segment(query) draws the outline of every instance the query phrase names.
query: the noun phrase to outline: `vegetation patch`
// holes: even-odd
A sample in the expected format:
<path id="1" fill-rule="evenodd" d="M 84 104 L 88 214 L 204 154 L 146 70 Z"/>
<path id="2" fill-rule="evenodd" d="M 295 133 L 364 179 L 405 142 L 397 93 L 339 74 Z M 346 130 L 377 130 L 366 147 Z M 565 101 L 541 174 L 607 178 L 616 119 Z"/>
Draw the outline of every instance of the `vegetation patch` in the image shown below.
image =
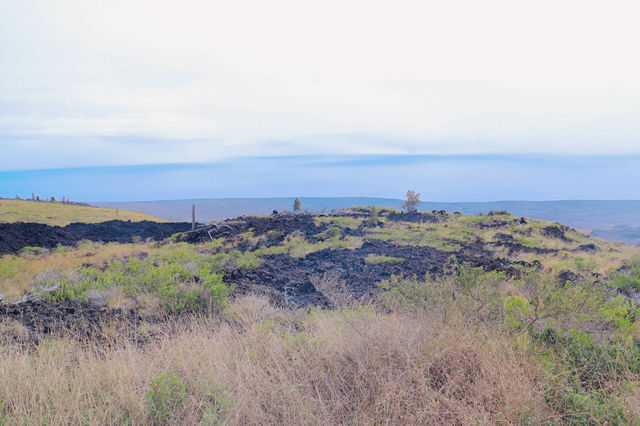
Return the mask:
<path id="1" fill-rule="evenodd" d="M 359 217 L 314 218 L 300 214 L 217 225 L 218 235 L 201 230 L 191 234 L 197 243 L 178 242 L 185 234 L 159 242 L 115 243 L 103 244 L 84 241 L 72 247 L 26 247 L 19 253 L 0 257 L 0 292 L 7 301 L 15 301 L 27 294 L 44 300 L 0 305 L 0 423 L 196 424 L 245 423 L 345 424 L 376 423 L 421 424 L 640 424 L 640 311 L 633 299 L 640 289 L 640 259 L 637 248 L 590 238 L 580 232 L 541 221 L 521 220 L 500 212 L 485 216 L 403 214 L 404 220 L 368 223 L 370 208 Z M 237 284 L 237 297 L 229 298 Z M 254 292 L 265 296 L 239 296 Z"/>
<path id="2" fill-rule="evenodd" d="M 621 271 L 615 273 L 611 284 L 616 288 L 628 291 L 640 292 L 640 257 L 636 256 L 629 260 Z"/>
<path id="3" fill-rule="evenodd" d="M 288 235 L 280 245 L 268 247 L 264 246 L 253 252 L 259 256 L 281 254 L 287 254 L 294 258 L 303 258 L 312 253 L 324 250 L 339 249 L 354 249 L 362 246 L 362 239 L 355 237 L 347 237 L 340 239 L 339 234 L 331 236 L 335 233 L 325 232 L 316 236 L 322 241 L 314 242 L 310 242 L 305 238 L 303 234 L 294 232 L 293 234 Z M 340 228 L 333 228 L 339 230 Z"/>
<path id="4" fill-rule="evenodd" d="M 87 223 L 98 223 L 112 220 L 133 221 L 144 221 L 165 222 L 155 217 L 135 211 L 68 204 L 19 200 L 0 200 L 0 222 L 12 222 L 39 223 L 54 226 L 65 226 L 69 224 L 78 222 Z"/>
<path id="5" fill-rule="evenodd" d="M 425 225 L 399 224 L 393 227 L 377 228 L 369 229 L 366 235 L 367 238 L 392 242 L 399 245 L 422 246 L 432 247 L 441 250 L 454 252 L 458 250 L 462 247 L 451 240 L 462 239 L 466 239 L 468 234 L 464 231 L 457 233 L 447 230 L 440 232 Z"/>
<path id="6" fill-rule="evenodd" d="M 329 224 L 337 226 L 341 228 L 358 229 L 365 220 L 363 217 L 343 216 L 331 216 L 323 217 L 325 216 L 315 217 L 315 219 L 317 226 L 321 224 Z"/>
<path id="7" fill-rule="evenodd" d="M 375 265 L 383 263 L 399 263 L 404 261 L 404 258 L 402 258 L 380 255 L 370 254 L 363 259 L 366 264 Z"/>

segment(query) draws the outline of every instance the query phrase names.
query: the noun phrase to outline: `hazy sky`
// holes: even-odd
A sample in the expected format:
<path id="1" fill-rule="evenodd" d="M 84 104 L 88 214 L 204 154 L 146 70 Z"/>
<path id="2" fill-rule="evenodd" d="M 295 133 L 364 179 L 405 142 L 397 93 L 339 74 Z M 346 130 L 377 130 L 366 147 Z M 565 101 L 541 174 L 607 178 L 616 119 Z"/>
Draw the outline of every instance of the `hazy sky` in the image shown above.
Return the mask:
<path id="1" fill-rule="evenodd" d="M 304 155 L 524 153 L 563 154 L 640 154 L 640 56 L 638 52 L 640 3 L 636 1 L 413 1 L 190 1 L 0 0 L 0 170 L 211 161 L 232 157 Z"/>
<path id="2" fill-rule="evenodd" d="M 412 156 L 330 156 L 251 158 L 226 160 L 216 163 L 76 168 L 55 170 L 0 171 L 0 196 L 11 197 L 18 195 L 29 198 L 33 192 L 44 198 L 66 196 L 73 200 L 92 201 L 158 200 L 198 198 L 248 197 L 305 197 L 363 196 L 403 198 L 409 188 L 420 192 L 424 201 L 550 200 L 557 199 L 640 199 L 640 155 L 600 158 L 568 156 L 524 156 L 502 155 L 446 156 Z"/>

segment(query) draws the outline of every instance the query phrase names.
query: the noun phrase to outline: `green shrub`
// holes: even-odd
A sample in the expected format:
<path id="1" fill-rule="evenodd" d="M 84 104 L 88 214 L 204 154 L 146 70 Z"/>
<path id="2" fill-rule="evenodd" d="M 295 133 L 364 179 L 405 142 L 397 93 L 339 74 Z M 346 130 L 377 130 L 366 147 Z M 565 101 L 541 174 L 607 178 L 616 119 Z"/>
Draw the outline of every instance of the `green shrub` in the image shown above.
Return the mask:
<path id="1" fill-rule="evenodd" d="M 590 271 L 594 270 L 597 266 L 596 262 L 592 260 L 587 260 L 584 258 L 579 256 L 574 258 L 574 263 L 578 271 Z"/>
<path id="2" fill-rule="evenodd" d="M 19 255 L 25 257 L 29 257 L 37 255 L 44 253 L 46 249 L 42 247 L 28 246 L 26 246 L 19 250 Z"/>
<path id="3" fill-rule="evenodd" d="M 222 424 L 225 420 L 224 412 L 232 408 L 234 403 L 234 399 L 228 395 L 224 387 L 219 386 L 215 386 L 210 391 L 207 399 L 209 406 L 206 412 L 203 422 L 205 424 Z"/>
<path id="4" fill-rule="evenodd" d="M 527 318 L 531 318 L 534 313 L 533 308 L 529 302 L 518 296 L 511 296 L 506 301 L 504 308 L 506 325 L 511 329 L 517 331 L 523 330 L 528 324 Z"/>
<path id="5" fill-rule="evenodd" d="M 380 222 L 379 211 L 375 206 L 372 206 L 369 211 L 369 215 L 366 221 L 367 226 L 370 227 L 376 227 L 379 223 Z"/>
<path id="6" fill-rule="evenodd" d="M 169 242 L 174 243 L 178 242 L 179 237 L 183 234 L 180 232 L 178 232 L 173 234 L 169 237 L 167 239 Z"/>
<path id="7" fill-rule="evenodd" d="M 628 291 L 631 290 L 640 291 L 640 257 L 635 257 L 626 262 L 626 271 L 614 274 L 614 276 L 611 282 L 612 286 Z"/>
<path id="8" fill-rule="evenodd" d="M 203 286 L 205 290 L 203 294 L 204 300 L 210 313 L 215 310 L 220 310 L 226 307 L 228 298 L 234 289 L 234 286 L 229 287 L 224 283 L 222 274 L 212 273 L 203 281 Z"/>
<path id="9" fill-rule="evenodd" d="M 487 216 L 511 216 L 511 215 L 508 211 L 504 210 L 500 210 L 494 211 L 492 210 L 487 213 Z"/>
<path id="10" fill-rule="evenodd" d="M 393 275 L 390 279 L 382 281 L 377 286 L 383 290 L 382 297 L 383 305 L 387 308 L 394 311 L 406 308 L 411 309 L 428 307 L 431 293 L 428 288 L 427 280 L 419 281 L 415 275 L 411 278 L 403 278 Z"/>
<path id="11" fill-rule="evenodd" d="M 134 299 L 141 295 L 150 295 L 161 301 L 166 310 L 178 312 L 191 311 L 207 307 L 211 313 L 225 307 L 227 296 L 233 291 L 222 282 L 222 272 L 239 268 L 253 268 L 260 264 L 261 260 L 256 254 L 236 251 L 211 255 L 200 253 L 195 246 L 185 243 L 180 243 L 162 246 L 151 251 L 147 257 L 129 257 L 123 260 L 115 259 L 101 268 L 87 267 L 78 269 L 79 279 L 71 281 L 62 276 L 60 280 L 60 289 L 46 296 L 50 300 L 66 301 L 71 300 L 87 300 L 87 293 L 92 290 L 120 289 L 124 295 Z M 218 244 L 218 240 L 204 244 Z"/>
<path id="12" fill-rule="evenodd" d="M 640 374 L 640 349 L 635 345 L 625 345 L 613 342 L 604 342 L 596 343 L 590 334 L 574 330 L 564 337 L 552 329 L 548 328 L 534 337 L 550 350 L 553 361 L 548 364 L 551 371 L 559 380 L 546 392 L 546 403 L 562 415 L 562 422 L 568 424 L 627 424 L 630 420 L 625 416 L 628 412 L 623 401 L 609 390 L 610 383 L 620 378 Z"/>
<path id="13" fill-rule="evenodd" d="M 333 226 L 320 233 L 314 235 L 314 237 L 318 239 L 323 240 L 339 237 L 341 234 L 341 228 L 334 226 Z"/>
<path id="14" fill-rule="evenodd" d="M 166 424 L 169 420 L 173 411 L 182 405 L 186 394 L 186 385 L 177 377 L 164 374 L 155 379 L 151 384 L 151 389 L 147 392 L 146 397 L 147 404 L 149 408 L 151 420 L 155 424 Z"/>
<path id="15" fill-rule="evenodd" d="M 53 301 L 64 302 L 76 300 L 82 301 L 86 301 L 87 297 L 86 295 L 88 291 L 94 288 L 92 281 L 82 281 L 79 283 L 72 283 L 63 279 L 60 283 L 60 287 L 54 292 L 49 293 L 44 296 L 44 299 Z"/>

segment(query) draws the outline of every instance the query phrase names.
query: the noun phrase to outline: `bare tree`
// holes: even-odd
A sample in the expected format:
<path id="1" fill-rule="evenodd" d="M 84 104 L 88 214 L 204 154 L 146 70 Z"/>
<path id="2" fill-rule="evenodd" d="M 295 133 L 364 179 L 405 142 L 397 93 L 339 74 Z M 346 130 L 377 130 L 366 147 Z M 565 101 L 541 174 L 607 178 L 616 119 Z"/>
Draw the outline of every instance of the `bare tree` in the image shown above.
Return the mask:
<path id="1" fill-rule="evenodd" d="M 293 205 L 293 210 L 296 211 L 300 211 L 301 209 L 301 202 L 299 198 L 296 198 Z"/>
<path id="2" fill-rule="evenodd" d="M 415 192 L 411 190 L 410 189 L 407 193 L 407 200 L 403 203 L 402 207 L 409 213 L 416 212 L 418 209 L 419 203 L 420 205 L 422 201 L 420 199 L 420 194 Z"/>

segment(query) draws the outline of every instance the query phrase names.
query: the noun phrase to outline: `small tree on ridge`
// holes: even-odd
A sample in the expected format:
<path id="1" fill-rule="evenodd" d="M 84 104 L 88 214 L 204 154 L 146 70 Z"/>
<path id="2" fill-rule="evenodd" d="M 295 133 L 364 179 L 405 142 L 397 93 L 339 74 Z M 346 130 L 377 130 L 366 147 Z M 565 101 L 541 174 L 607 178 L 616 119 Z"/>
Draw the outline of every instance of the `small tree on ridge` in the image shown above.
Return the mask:
<path id="1" fill-rule="evenodd" d="M 406 209 L 408 213 L 416 212 L 420 203 L 421 205 L 420 194 L 410 190 L 407 193 L 407 200 L 403 203 L 402 208 Z"/>

